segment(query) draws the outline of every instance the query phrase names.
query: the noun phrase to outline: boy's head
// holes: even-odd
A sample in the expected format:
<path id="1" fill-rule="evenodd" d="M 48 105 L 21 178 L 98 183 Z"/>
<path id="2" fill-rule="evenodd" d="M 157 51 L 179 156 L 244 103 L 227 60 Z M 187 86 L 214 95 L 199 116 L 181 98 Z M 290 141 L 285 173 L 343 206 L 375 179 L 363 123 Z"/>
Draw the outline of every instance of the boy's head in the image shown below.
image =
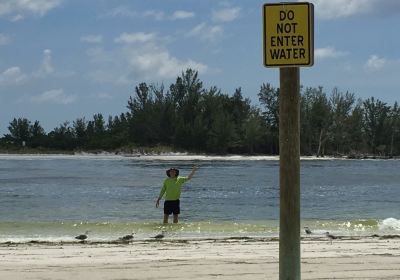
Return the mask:
<path id="1" fill-rule="evenodd" d="M 168 177 L 177 177 L 179 174 L 179 170 L 175 168 L 171 168 L 167 170 L 166 173 Z"/>

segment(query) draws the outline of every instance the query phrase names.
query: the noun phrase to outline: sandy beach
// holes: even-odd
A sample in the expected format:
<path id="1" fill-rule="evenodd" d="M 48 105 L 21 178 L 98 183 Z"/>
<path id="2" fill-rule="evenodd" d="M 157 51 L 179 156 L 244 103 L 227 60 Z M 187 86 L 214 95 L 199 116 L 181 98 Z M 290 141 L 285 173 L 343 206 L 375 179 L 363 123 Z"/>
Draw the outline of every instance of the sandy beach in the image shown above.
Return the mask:
<path id="1" fill-rule="evenodd" d="M 48 243 L 0 244 L 0 279 L 165 279 L 275 279 L 279 277 L 278 241 L 274 239 L 256 238 L 226 239 L 135 241 L 127 244 L 109 243 Z M 400 279 L 400 238 L 366 238 L 344 238 L 331 242 L 323 238 L 302 240 L 302 279 Z"/>

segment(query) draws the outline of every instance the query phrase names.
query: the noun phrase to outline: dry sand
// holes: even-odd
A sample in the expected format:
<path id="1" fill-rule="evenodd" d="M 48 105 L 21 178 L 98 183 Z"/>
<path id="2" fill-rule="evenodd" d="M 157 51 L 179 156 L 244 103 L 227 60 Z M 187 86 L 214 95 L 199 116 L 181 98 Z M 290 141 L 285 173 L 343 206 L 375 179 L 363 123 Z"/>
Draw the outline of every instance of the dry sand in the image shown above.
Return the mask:
<path id="1" fill-rule="evenodd" d="M 247 239 L 165 240 L 159 241 L 134 241 L 128 244 L 83 243 L 53 244 L 48 243 L 36 244 L 0 244 L 0 279 L 69 279 L 86 279 L 175 279 L 179 280 L 210 279 L 279 279 L 278 240 L 251 238 Z M 302 257 L 301 263 L 302 279 L 400 279 L 400 238 L 393 238 L 345 238 L 331 242 L 323 238 L 319 239 L 302 239 L 301 251 Z"/>

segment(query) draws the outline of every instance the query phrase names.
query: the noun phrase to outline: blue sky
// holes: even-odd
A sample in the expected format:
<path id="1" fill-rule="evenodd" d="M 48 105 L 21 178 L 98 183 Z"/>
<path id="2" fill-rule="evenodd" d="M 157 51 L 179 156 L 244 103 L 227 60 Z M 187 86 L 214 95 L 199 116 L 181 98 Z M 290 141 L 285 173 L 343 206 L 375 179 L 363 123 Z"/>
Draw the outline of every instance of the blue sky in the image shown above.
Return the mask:
<path id="1" fill-rule="evenodd" d="M 13 118 L 24 117 L 32 121 L 39 120 L 47 133 L 65 121 L 73 121 L 81 117 L 91 119 L 94 113 L 101 113 L 106 117 L 126 112 L 127 101 L 139 82 L 163 84 L 167 87 L 188 67 L 198 70 L 205 87 L 218 86 L 224 93 L 232 94 L 237 87 L 242 87 L 243 96 L 251 98 L 253 105 L 258 104 L 257 94 L 262 83 L 270 83 L 279 88 L 279 68 L 263 68 L 262 45 L 262 5 L 268 2 L 252 0 L 241 1 L 183 0 L 129 0 L 0 0 L 0 135 L 8 132 L 7 126 Z M 396 101 L 400 101 L 400 38 L 398 30 L 400 23 L 400 0 L 314 0 L 315 12 L 315 66 L 301 68 L 301 84 L 305 86 L 323 86 L 328 95 L 335 86 L 344 92 L 348 91 L 363 99 L 373 96 L 391 105 Z"/>

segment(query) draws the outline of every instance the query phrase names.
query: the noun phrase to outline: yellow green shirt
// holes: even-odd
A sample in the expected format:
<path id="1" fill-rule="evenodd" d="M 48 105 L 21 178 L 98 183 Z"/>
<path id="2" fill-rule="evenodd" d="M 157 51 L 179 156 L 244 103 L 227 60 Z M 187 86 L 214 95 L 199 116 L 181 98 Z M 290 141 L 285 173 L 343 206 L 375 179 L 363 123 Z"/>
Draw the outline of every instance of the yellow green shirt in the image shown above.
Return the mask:
<path id="1" fill-rule="evenodd" d="M 180 198 L 181 190 L 182 185 L 189 180 L 189 178 L 185 176 L 179 176 L 175 178 L 168 178 L 164 180 L 163 186 L 158 197 L 161 198 L 165 195 L 165 200 L 177 200 Z"/>

